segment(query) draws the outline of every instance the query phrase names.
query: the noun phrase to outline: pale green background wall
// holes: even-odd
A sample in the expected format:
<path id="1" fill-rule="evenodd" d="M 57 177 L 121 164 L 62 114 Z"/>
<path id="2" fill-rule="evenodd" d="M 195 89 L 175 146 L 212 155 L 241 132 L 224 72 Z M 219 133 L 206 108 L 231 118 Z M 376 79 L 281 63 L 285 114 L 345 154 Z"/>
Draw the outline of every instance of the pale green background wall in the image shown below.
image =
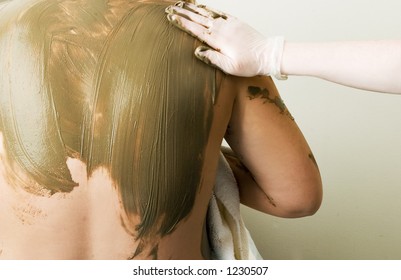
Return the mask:
<path id="1" fill-rule="evenodd" d="M 401 259 L 401 96 L 385 95 L 347 88 L 315 79 L 302 77 L 291 77 L 286 81 L 280 81 L 276 83 L 286 103 L 311 146 L 321 170 L 324 186 L 324 202 L 318 213 L 311 217 L 291 220 L 276 218 L 255 212 L 244 207 L 243 212 L 244 218 L 264 258 L 269 259 Z M 236 15 L 249 23 L 266 35 L 283 35 L 290 41 L 354 40 L 381 39 L 401 39 L 401 2 L 397 0 L 373 1 L 353 0 L 333 1 L 311 0 L 300 1 L 290 0 L 276 1 L 266 0 L 204 0 L 201 2 Z"/>

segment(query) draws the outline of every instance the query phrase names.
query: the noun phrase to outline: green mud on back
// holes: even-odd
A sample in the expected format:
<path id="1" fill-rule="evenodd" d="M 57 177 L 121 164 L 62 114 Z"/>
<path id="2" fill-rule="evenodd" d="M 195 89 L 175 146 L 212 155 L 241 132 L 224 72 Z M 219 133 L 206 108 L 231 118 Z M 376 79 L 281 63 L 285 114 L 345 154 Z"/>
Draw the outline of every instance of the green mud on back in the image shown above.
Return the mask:
<path id="1" fill-rule="evenodd" d="M 72 179 L 66 163 L 67 156 L 77 158 L 87 163 L 89 176 L 98 166 L 106 168 L 114 181 L 127 217 L 139 215 L 141 222 L 134 230 L 138 239 L 151 235 L 163 236 L 171 232 L 178 223 L 190 213 L 202 179 L 203 160 L 212 118 L 212 102 L 215 92 L 215 71 L 197 60 L 192 53 L 199 42 L 169 24 L 164 13 L 167 3 L 163 2 L 141 3 L 137 1 L 104 0 L 72 1 L 64 0 L 27 1 L 22 0 L 11 2 L 0 9 L 0 125 L 9 166 L 16 166 L 24 175 L 8 170 L 9 180 L 31 192 L 33 184 L 38 184 L 50 195 L 60 192 L 70 192 L 78 186 Z"/>

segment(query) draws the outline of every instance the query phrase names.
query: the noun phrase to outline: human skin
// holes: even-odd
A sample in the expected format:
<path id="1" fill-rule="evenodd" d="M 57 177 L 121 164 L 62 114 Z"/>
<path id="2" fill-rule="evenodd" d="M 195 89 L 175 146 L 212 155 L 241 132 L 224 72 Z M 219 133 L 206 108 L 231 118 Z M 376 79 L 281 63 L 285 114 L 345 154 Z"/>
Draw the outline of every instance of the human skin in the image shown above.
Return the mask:
<path id="1" fill-rule="evenodd" d="M 197 61 L 191 51 L 199 42 L 170 26 L 163 12 L 169 1 L 85 1 L 81 3 L 28 0 L 1 7 L 0 45 L 2 73 L 0 77 L 0 259 L 200 259 L 211 258 L 204 227 L 209 200 L 212 194 L 221 144 L 228 128 L 227 140 L 243 163 L 237 174 L 250 172 L 255 180 L 240 185 L 243 201 L 252 207 L 274 215 L 293 217 L 312 214 L 320 204 L 321 189 L 319 172 L 310 157 L 311 152 L 304 138 L 282 102 L 270 78 L 238 78 L 226 75 Z"/>

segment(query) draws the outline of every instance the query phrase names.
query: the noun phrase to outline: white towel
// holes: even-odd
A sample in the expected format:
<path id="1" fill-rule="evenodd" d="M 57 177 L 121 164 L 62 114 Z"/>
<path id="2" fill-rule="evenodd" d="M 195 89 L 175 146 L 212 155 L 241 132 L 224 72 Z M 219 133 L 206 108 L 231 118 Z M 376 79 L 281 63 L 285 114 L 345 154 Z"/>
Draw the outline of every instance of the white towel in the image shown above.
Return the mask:
<path id="1" fill-rule="evenodd" d="M 207 221 L 208 227 L 208 233 L 214 259 L 223 259 L 228 260 L 232 259 L 243 260 L 249 260 L 262 259 L 242 219 L 240 211 L 240 204 L 238 186 L 232 171 L 224 156 L 221 154 L 218 167 L 213 197 L 210 202 Z"/>

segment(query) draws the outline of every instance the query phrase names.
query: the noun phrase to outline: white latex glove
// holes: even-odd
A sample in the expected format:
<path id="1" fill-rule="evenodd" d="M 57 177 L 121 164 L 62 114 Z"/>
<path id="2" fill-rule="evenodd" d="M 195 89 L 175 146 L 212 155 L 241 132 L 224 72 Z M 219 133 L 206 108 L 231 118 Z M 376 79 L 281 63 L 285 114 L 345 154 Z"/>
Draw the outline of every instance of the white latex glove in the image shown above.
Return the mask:
<path id="1" fill-rule="evenodd" d="M 173 6 L 169 6 L 166 10 L 169 21 L 181 29 L 209 45 L 211 48 L 204 46 L 198 47 L 195 51 L 195 55 L 203 61 L 219 68 L 226 73 L 238 76 L 249 77 L 259 75 L 271 75 L 279 79 L 284 79 L 288 78 L 280 73 L 280 68 L 284 42 L 283 37 L 275 37 L 267 38 L 250 26 L 236 18 L 232 16 L 209 8 L 203 5 L 196 5 L 180 1 Z"/>

